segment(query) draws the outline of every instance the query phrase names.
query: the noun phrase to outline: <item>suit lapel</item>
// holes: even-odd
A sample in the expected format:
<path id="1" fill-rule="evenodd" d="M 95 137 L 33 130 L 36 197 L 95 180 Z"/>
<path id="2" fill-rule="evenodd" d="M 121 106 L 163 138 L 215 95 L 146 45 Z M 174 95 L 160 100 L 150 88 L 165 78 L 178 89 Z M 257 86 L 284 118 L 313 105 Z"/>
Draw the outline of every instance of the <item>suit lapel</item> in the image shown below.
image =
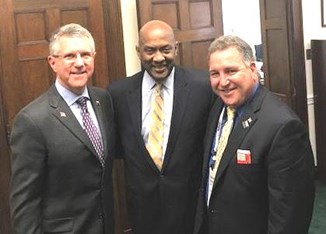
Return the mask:
<path id="1" fill-rule="evenodd" d="M 104 117 L 101 105 L 101 101 L 91 87 L 88 87 L 89 94 L 90 96 L 90 100 L 92 104 L 99 126 L 102 138 L 104 153 L 104 159 L 106 162 L 107 155 L 108 157 L 107 151 L 108 153 L 108 136 L 107 132 L 109 132 L 111 128 L 105 124 L 110 120 L 108 120 L 109 116 Z M 92 152 L 95 152 L 95 148 L 94 151 Z"/>
<path id="2" fill-rule="evenodd" d="M 52 113 L 70 132 L 84 144 L 91 150 L 93 154 L 97 154 L 91 142 L 86 133 L 81 126 L 77 120 L 75 116 L 69 107 L 64 100 L 59 94 L 56 90 L 54 86 L 52 86 L 49 92 L 50 108 Z"/>
<path id="3" fill-rule="evenodd" d="M 221 99 L 217 99 L 216 103 L 213 106 L 210 112 L 208 123 L 207 130 L 204 143 L 205 144 L 204 157 L 204 167 L 203 167 L 205 178 L 208 176 L 209 162 L 211 155 L 212 144 L 215 139 L 214 138 L 216 133 L 218 122 L 219 117 L 223 107 L 223 102 L 219 100 Z"/>
<path id="4" fill-rule="evenodd" d="M 139 146 L 139 148 L 144 153 L 138 154 L 142 157 L 141 161 L 142 163 L 144 159 L 152 169 L 158 171 L 158 169 L 155 164 L 146 148 L 143 138 L 141 134 L 142 122 L 142 82 L 144 72 L 141 72 L 128 79 L 132 79 L 134 81 L 133 82 L 128 91 L 127 96 L 129 115 L 132 116 L 131 119 L 131 126 L 134 130 L 136 134 L 136 142 Z"/>
<path id="5" fill-rule="evenodd" d="M 188 83 L 185 77 L 182 73 L 182 69 L 181 71 L 177 66 L 175 69 L 174 86 L 173 108 L 171 120 L 169 137 L 166 151 L 162 168 L 164 169 L 168 163 L 169 160 L 171 156 L 171 153 L 173 150 L 177 141 L 178 134 L 181 128 L 179 126 L 183 125 L 182 124 L 182 120 L 188 103 L 188 97 L 190 92 L 190 88 Z"/>
<path id="6" fill-rule="evenodd" d="M 133 79 L 133 81 L 132 85 L 128 91 L 127 95 L 129 112 L 131 117 L 131 126 L 137 134 L 137 140 L 140 145 L 143 144 L 143 140 L 141 134 L 141 123 L 142 125 L 141 108 L 142 105 L 141 100 L 141 94 L 142 96 L 141 89 L 143 72 L 142 71 L 139 75 L 133 78 L 127 78 L 129 79 Z"/>
<path id="7" fill-rule="evenodd" d="M 248 105 L 244 111 L 241 117 L 237 122 L 229 138 L 228 143 L 225 149 L 222 157 L 220 163 L 219 167 L 216 173 L 214 184 L 213 192 L 214 194 L 214 189 L 216 184 L 223 174 L 229 164 L 236 155 L 237 150 L 240 146 L 243 140 L 257 120 L 258 120 L 257 116 L 257 112 L 260 110 L 262 101 L 265 95 L 265 90 L 262 88 L 259 89 L 251 102 L 246 105 Z"/>

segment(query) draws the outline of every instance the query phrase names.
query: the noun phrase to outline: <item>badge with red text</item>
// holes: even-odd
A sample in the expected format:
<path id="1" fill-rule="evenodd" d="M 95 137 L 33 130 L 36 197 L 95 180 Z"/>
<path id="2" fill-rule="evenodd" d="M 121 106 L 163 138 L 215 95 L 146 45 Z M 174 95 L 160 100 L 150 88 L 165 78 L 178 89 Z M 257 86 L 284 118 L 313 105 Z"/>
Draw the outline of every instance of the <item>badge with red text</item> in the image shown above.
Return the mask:
<path id="1" fill-rule="evenodd" d="M 251 154 L 250 150 L 244 150 L 238 149 L 237 152 L 237 164 L 251 164 Z"/>

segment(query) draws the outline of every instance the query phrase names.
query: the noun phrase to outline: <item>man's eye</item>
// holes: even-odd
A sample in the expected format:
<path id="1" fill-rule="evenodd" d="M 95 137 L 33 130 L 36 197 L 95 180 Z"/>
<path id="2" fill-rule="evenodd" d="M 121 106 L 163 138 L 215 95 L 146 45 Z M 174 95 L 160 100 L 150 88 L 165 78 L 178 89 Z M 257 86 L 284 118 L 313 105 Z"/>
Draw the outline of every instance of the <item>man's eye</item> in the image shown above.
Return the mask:
<path id="1" fill-rule="evenodd" d="M 75 57 L 75 55 L 73 54 L 68 54 L 64 56 L 64 58 L 69 59 L 74 59 Z"/>
<path id="2" fill-rule="evenodd" d="M 233 74 L 237 73 L 238 70 L 234 69 L 231 69 L 227 71 L 226 74 L 231 75 L 235 75 Z"/>
<path id="3" fill-rule="evenodd" d="M 215 72 L 213 73 L 212 74 L 211 72 L 210 77 L 215 78 L 219 77 L 219 73 Z"/>
<path id="4" fill-rule="evenodd" d="M 82 52 L 81 57 L 84 59 L 88 59 L 92 56 L 91 53 L 87 52 L 83 53 Z"/>
<path id="5" fill-rule="evenodd" d="M 169 48 L 164 48 L 163 51 L 165 53 L 170 53 L 171 49 Z"/>
<path id="6" fill-rule="evenodd" d="M 146 48 L 144 49 L 146 53 L 153 53 L 154 51 L 154 49 L 150 48 Z"/>

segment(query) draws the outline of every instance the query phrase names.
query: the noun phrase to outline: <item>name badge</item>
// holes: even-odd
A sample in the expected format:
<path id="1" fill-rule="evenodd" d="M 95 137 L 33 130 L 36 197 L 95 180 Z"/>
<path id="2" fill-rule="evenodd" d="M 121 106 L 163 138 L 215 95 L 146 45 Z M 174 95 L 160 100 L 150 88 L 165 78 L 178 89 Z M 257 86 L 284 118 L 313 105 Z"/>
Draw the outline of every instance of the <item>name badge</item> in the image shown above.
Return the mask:
<path id="1" fill-rule="evenodd" d="M 237 164 L 251 164 L 251 154 L 250 150 L 244 150 L 238 149 L 237 152 Z"/>

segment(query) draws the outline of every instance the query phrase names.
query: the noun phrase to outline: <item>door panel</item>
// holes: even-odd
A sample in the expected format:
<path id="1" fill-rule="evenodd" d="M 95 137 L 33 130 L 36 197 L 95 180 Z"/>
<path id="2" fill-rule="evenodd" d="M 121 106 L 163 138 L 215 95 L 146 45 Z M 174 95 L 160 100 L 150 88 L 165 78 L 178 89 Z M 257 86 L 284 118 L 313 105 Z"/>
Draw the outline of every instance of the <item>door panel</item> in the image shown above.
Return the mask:
<path id="1" fill-rule="evenodd" d="M 4 73 L 3 80 L 6 87 L 4 91 L 4 102 L 5 108 L 8 112 L 8 124 L 11 125 L 13 118 L 20 108 L 28 103 L 43 92 L 48 89 L 54 80 L 51 76 L 51 72 L 46 60 L 48 53 L 48 40 L 50 33 L 61 25 L 72 22 L 78 23 L 89 29 L 92 33 L 95 39 L 97 48 L 97 53 L 95 63 L 96 71 L 92 81 L 93 85 L 105 87 L 108 83 L 108 71 L 106 51 L 106 47 L 103 41 L 105 31 L 101 12 L 104 10 L 97 4 L 91 4 L 97 1 L 77 0 L 67 2 L 65 1 L 41 1 L 13 1 L 12 10 L 12 14 L 8 13 L 8 17 L 12 19 L 8 24 L 7 30 L 12 32 L 8 36 L 10 41 L 14 42 L 12 47 L 2 47 L 4 54 L 9 54 L 13 55 L 10 61 L 3 60 Z M 25 92 L 8 92 L 19 86 L 24 88 Z M 10 69 L 14 63 L 16 69 Z M 14 101 L 14 105 L 6 100 Z"/>
<path id="2" fill-rule="evenodd" d="M 316 140 L 317 166 L 318 164 L 317 176 L 322 182 L 326 184 L 326 146 L 325 142 L 326 136 L 326 126 L 325 122 L 326 110 L 325 106 L 326 100 L 326 69 L 325 65 L 326 59 L 326 40 L 311 40 L 311 52 L 313 79 L 313 83 L 315 103 L 314 108 L 315 118 Z"/>
<path id="3" fill-rule="evenodd" d="M 218 36 L 222 35 L 223 31 L 222 25 L 221 0 L 160 0 L 137 0 L 138 15 L 139 27 L 140 27 L 150 20 L 155 19 L 162 20 L 168 23 L 174 30 L 176 37 L 180 44 L 179 53 L 176 63 L 184 66 L 195 67 L 204 69 L 208 69 L 207 60 L 207 51 L 210 43 Z"/>
<path id="4" fill-rule="evenodd" d="M 282 100 L 288 104 L 298 115 L 304 123 L 308 126 L 306 89 L 305 64 L 304 48 L 303 39 L 301 0 L 260 0 L 260 5 L 261 19 L 264 62 L 264 84 Z"/>

